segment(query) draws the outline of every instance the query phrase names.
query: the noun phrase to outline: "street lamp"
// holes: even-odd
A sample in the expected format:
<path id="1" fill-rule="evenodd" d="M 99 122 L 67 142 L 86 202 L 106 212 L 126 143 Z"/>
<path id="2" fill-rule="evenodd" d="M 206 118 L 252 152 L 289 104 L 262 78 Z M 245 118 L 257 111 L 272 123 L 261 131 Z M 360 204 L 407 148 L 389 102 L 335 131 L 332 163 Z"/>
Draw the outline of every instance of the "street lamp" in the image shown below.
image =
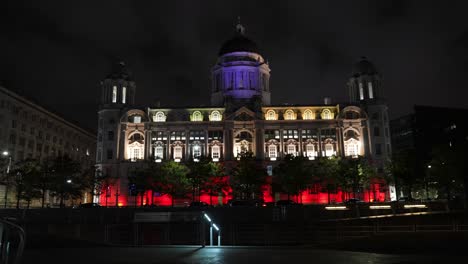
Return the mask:
<path id="1" fill-rule="evenodd" d="M 10 156 L 8 151 L 4 150 L 2 153 L 3 156 L 8 157 L 8 163 L 6 171 L 5 180 L 5 186 L 4 203 L 4 208 L 8 207 L 7 206 L 8 184 L 9 184 L 8 179 L 8 175 L 10 171 L 11 163 L 11 156 Z"/>

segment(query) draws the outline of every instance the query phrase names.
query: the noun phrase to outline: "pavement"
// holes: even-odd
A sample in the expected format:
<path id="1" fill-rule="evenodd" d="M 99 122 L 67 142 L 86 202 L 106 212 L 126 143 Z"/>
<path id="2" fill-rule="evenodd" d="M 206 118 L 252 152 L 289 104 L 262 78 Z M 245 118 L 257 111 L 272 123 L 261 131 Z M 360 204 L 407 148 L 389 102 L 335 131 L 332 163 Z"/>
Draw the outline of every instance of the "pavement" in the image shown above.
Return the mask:
<path id="1" fill-rule="evenodd" d="M 80 248 L 53 248 L 31 249 L 26 250 L 22 259 L 23 264 L 52 263 L 83 264 L 140 264 L 170 264 L 181 263 L 194 264 L 198 263 L 211 264 L 217 263 L 234 264 L 247 264 L 252 263 L 259 264 L 266 263 L 270 264 L 283 263 L 312 263 L 316 264 L 329 263 L 363 264 L 398 263 L 410 264 L 423 263 L 468 263 L 468 256 L 452 255 L 441 255 L 381 254 L 365 252 L 357 252 L 337 250 L 325 250 L 306 247 L 215 247 L 179 246 L 175 247 L 102 247 Z"/>

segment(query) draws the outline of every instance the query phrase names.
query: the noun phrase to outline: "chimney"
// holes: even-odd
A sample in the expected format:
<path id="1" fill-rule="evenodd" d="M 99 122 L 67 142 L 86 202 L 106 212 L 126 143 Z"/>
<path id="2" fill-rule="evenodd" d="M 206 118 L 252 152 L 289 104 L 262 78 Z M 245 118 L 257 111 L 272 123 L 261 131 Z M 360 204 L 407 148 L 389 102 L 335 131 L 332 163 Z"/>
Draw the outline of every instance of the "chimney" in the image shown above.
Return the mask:
<path id="1" fill-rule="evenodd" d="M 331 97 L 324 97 L 324 104 L 326 105 L 330 105 L 331 103 Z"/>

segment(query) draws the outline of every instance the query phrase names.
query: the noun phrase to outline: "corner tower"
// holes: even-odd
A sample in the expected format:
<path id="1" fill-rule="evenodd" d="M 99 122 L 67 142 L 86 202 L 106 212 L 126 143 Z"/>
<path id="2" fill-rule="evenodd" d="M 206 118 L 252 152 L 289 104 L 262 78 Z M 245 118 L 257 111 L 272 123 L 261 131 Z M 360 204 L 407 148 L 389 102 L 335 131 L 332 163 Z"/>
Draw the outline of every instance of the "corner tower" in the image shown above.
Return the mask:
<path id="1" fill-rule="evenodd" d="M 347 84 L 350 98 L 350 103 L 359 106 L 367 112 L 368 116 L 368 120 L 367 124 L 368 128 L 369 141 L 368 152 L 371 153 L 372 159 L 379 173 L 383 173 L 383 168 L 385 161 L 391 157 L 391 145 L 389 128 L 388 107 L 382 92 L 382 78 L 374 64 L 365 57 L 361 57 L 359 61 L 354 65 L 352 75 L 349 79 Z"/>
<path id="2" fill-rule="evenodd" d="M 245 36 L 245 29 L 239 22 L 236 27 L 234 37 L 225 42 L 219 51 L 217 63 L 212 69 L 212 81 L 211 104 L 214 106 L 222 106 L 229 102 L 244 103 L 249 103 L 256 99 L 260 99 L 262 105 L 270 105 L 270 90 L 269 85 L 270 69 L 267 63 L 259 53 L 256 43 Z"/>

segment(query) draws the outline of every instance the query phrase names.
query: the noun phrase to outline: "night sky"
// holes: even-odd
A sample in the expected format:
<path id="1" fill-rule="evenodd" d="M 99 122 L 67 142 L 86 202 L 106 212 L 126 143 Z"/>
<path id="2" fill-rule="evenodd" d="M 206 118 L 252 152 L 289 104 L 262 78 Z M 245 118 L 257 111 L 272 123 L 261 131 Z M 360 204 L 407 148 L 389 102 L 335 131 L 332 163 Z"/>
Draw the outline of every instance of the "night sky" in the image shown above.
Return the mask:
<path id="1" fill-rule="evenodd" d="M 262 54 L 269 62 L 271 69 L 272 103 L 310 104 L 321 103 L 324 96 L 330 96 L 334 102 L 347 102 L 346 82 L 351 74 L 352 65 L 364 54 L 373 62 L 384 77 L 384 94 L 388 101 L 391 116 L 396 117 L 410 112 L 413 104 L 459 107 L 468 107 L 467 93 L 468 39 L 468 1 L 307 1 L 84 1 L 16 1 L 2 1 L 0 19 L 0 79 L 4 86 L 28 97 L 93 130 L 97 124 L 97 108 L 100 92 L 99 82 L 109 73 L 113 62 L 124 60 L 133 73 L 137 84 L 136 100 L 139 105 L 154 105 L 157 100 L 164 106 L 209 105 L 210 69 L 214 64 L 221 44 L 232 36 L 238 15 L 246 29 L 246 35 L 257 42 Z"/>

